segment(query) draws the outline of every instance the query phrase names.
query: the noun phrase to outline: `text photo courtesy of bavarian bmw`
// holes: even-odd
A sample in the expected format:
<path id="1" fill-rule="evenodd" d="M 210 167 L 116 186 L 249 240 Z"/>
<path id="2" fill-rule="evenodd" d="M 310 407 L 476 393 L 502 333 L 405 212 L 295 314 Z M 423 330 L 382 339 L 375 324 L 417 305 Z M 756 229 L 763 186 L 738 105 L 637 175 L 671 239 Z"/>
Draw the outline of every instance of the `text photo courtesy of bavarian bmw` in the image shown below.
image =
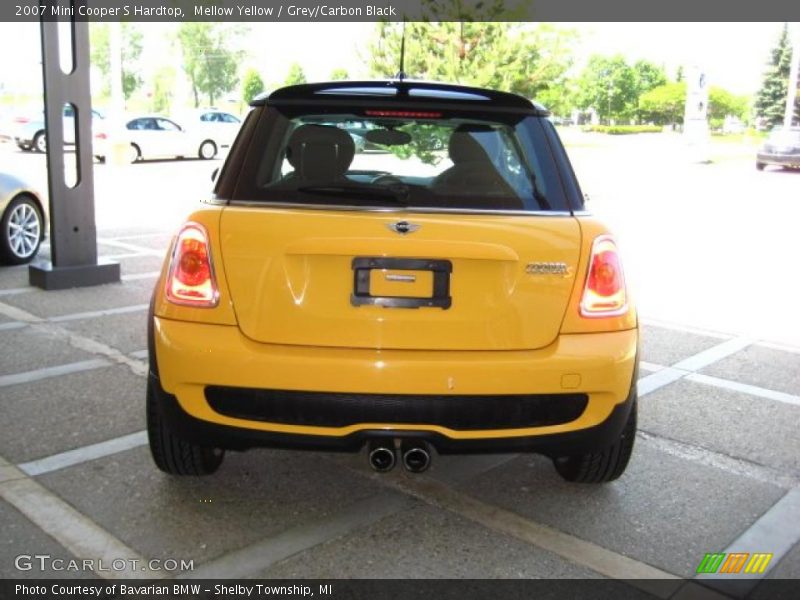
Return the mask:
<path id="1" fill-rule="evenodd" d="M 284 88 L 256 99 L 217 178 L 213 195 L 191 214 L 176 235 L 155 288 L 149 320 L 148 434 L 157 467 L 174 475 L 206 475 L 218 470 L 226 450 L 269 447 L 366 452 L 373 469 L 386 472 L 399 463 L 413 473 L 426 470 L 434 453 L 534 452 L 551 457 L 559 474 L 569 481 L 602 483 L 620 477 L 629 462 L 636 430 L 637 315 L 627 292 L 617 246 L 607 229 L 585 211 L 581 192 L 564 149 L 543 107 L 516 95 L 484 89 L 405 80 L 306 84 Z"/>

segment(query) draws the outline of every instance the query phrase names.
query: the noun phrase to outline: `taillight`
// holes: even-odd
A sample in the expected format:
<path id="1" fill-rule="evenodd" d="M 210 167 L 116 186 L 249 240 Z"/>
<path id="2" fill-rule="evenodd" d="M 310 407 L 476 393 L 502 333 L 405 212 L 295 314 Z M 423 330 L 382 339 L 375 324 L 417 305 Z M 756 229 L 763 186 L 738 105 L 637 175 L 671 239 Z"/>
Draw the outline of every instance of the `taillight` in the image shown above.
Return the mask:
<path id="1" fill-rule="evenodd" d="M 97 139 L 104 140 L 106 140 L 108 136 L 107 135 L 106 133 L 97 133 L 93 136 Z"/>
<path id="2" fill-rule="evenodd" d="M 604 235 L 597 238 L 593 241 L 586 281 L 580 305 L 580 314 L 585 317 L 606 317 L 623 315 L 628 310 L 627 297 L 624 276 L 616 244 L 611 236 Z"/>
<path id="3" fill-rule="evenodd" d="M 28 117 L 23 117 L 19 116 L 13 119 L 14 124 L 15 123 L 22 124 L 26 124 L 31 121 Z"/>
<path id="4" fill-rule="evenodd" d="M 198 223 L 190 222 L 184 225 L 177 236 L 166 280 L 166 294 L 169 301 L 177 304 L 198 307 L 216 307 L 219 300 L 219 293 L 216 283 L 209 247 L 208 235 L 204 227 Z"/>

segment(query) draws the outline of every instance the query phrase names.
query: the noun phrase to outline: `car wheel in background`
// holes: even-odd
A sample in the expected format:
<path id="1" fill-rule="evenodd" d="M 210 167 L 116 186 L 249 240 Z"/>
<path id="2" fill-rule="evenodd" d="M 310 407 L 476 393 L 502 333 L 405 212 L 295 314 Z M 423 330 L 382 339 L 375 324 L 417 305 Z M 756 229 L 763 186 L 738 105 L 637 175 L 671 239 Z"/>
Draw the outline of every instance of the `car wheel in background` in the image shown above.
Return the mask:
<path id="1" fill-rule="evenodd" d="M 216 155 L 218 150 L 216 145 L 213 141 L 207 140 L 200 145 L 198 152 L 198 156 L 202 159 L 206 160 L 213 159 Z"/>
<path id="2" fill-rule="evenodd" d="M 33 139 L 33 149 L 37 152 L 42 153 L 46 153 L 47 147 L 46 134 L 42 131 L 37 132 Z"/>
<path id="3" fill-rule="evenodd" d="M 142 159 L 142 157 L 140 148 L 135 144 L 130 144 L 129 148 L 128 148 L 126 156 L 129 163 L 134 163 Z"/>
<path id="4" fill-rule="evenodd" d="M 27 263 L 37 254 L 41 243 L 44 226 L 42 214 L 37 204 L 30 196 L 20 195 L 10 202 L 0 221 L 0 226 L 2 233 L 0 237 L 0 258 L 3 263 L 15 265 Z"/>
<path id="5" fill-rule="evenodd" d="M 18 148 L 23 151 L 30 151 L 32 148 L 29 144 L 19 143 L 17 143 Z"/>
<path id="6" fill-rule="evenodd" d="M 561 477 L 567 481 L 581 483 L 603 483 L 613 481 L 623 474 L 631 456 L 636 434 L 637 413 L 636 398 L 634 394 L 633 405 L 625 426 L 618 440 L 613 444 L 604 450 L 553 459 L 554 466 Z"/>
<path id="7" fill-rule="evenodd" d="M 151 378 L 148 384 L 146 400 L 147 408 L 147 426 L 149 445 L 154 462 L 160 470 L 172 475 L 189 475 L 196 476 L 209 475 L 217 471 L 224 458 L 224 451 L 219 449 L 202 447 L 176 437 L 169 429 L 163 418 L 160 407 L 155 397 L 157 392 L 152 388 L 161 384 Z"/>
<path id="8" fill-rule="evenodd" d="M 756 162 L 756 169 L 760 171 L 763 171 L 765 167 L 765 163 L 760 162 Z"/>

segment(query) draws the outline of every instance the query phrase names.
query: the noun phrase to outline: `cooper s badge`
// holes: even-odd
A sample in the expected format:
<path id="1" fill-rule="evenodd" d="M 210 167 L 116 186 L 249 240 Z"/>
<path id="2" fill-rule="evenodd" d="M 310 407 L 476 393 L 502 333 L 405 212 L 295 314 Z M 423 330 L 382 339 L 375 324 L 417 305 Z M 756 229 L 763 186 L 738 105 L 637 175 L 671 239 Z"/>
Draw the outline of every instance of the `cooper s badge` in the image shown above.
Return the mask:
<path id="1" fill-rule="evenodd" d="M 568 274 L 568 267 L 566 263 L 560 262 L 534 262 L 526 265 L 525 270 L 526 274 L 535 275 L 562 274 Z"/>

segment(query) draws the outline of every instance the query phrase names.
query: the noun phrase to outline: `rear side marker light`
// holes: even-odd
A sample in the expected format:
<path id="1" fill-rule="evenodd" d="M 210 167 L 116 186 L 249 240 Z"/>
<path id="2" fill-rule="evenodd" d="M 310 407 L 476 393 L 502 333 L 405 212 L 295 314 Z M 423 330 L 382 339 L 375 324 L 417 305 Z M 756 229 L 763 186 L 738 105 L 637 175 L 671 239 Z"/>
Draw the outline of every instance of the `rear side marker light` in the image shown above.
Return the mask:
<path id="1" fill-rule="evenodd" d="M 386 117 L 415 118 L 441 118 L 442 113 L 438 112 L 410 111 L 396 110 L 365 110 L 367 116 Z"/>
<path id="2" fill-rule="evenodd" d="M 628 309 L 627 294 L 623 271 L 615 240 L 610 236 L 604 235 L 596 238 L 592 246 L 586 280 L 580 304 L 580 313 L 582 317 L 596 318 L 618 316 L 623 315 Z"/>
<path id="3" fill-rule="evenodd" d="M 209 308 L 217 306 L 219 299 L 219 293 L 215 278 L 206 229 L 198 223 L 188 222 L 182 227 L 178 234 L 173 251 L 166 281 L 166 296 L 171 303 L 182 305 Z"/>

